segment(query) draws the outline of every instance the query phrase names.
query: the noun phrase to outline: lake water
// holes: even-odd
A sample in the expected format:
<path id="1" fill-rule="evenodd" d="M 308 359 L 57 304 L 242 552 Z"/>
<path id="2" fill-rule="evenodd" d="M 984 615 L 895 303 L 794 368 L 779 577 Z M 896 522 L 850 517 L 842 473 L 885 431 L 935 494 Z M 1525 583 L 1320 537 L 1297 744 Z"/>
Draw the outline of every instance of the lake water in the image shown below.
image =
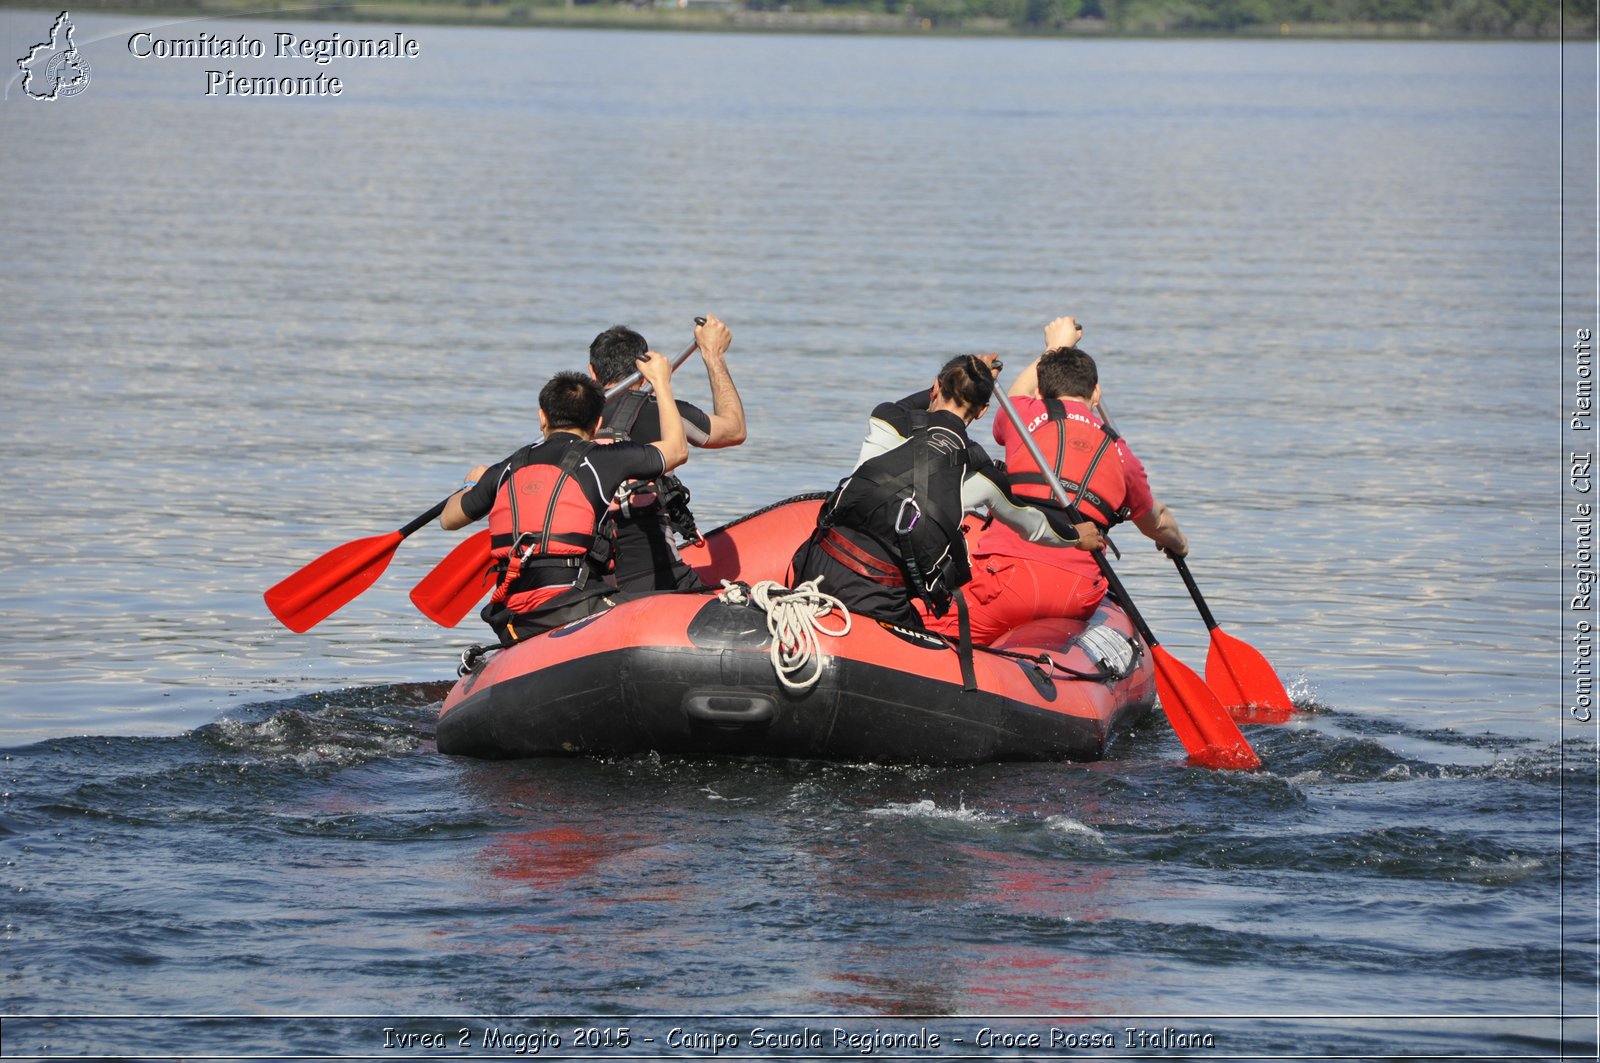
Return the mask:
<path id="1" fill-rule="evenodd" d="M 483 1031 L 547 1033 L 542 1055 L 711 1053 L 669 1031 L 740 1037 L 720 1055 L 825 1054 L 798 1030 L 930 1034 L 898 1055 L 1554 1058 L 1596 1051 L 1596 725 L 1574 719 L 1571 668 L 1591 615 L 1566 606 L 1585 565 L 1573 542 L 1570 455 L 1594 449 L 1569 423 L 1578 328 L 1595 328 L 1594 47 L 1558 44 L 983 40 L 411 29 L 416 59 L 166 59 L 130 53 L 133 33 L 161 37 L 386 36 L 393 28 L 328 23 L 183 22 L 77 15 L 75 40 L 93 75 L 80 96 L 36 102 L 12 78 L 0 109 L 0 427 L 10 528 L 1 543 L 0 1010 L 9 1055 L 517 1055 Z M 844 474 L 874 403 L 919 387 L 950 354 L 995 349 L 1020 366 L 1056 314 L 1078 314 L 1116 419 L 1192 538 L 1192 566 L 1224 628 L 1268 654 L 1305 710 L 1287 725 L 1248 729 L 1266 767 L 1247 777 L 1190 769 L 1159 718 L 1127 737 L 1103 764 L 925 768 L 666 760 L 476 763 L 437 756 L 431 731 L 459 649 L 487 635 L 475 619 L 446 632 L 417 615 L 405 593 L 456 540 L 432 527 L 408 540 L 379 584 L 306 635 L 287 633 L 263 609 L 261 591 L 333 545 L 396 528 L 534 432 L 537 385 L 581 358 L 599 328 L 627 321 L 672 353 L 707 309 L 728 320 L 752 438 L 742 449 L 694 456 L 686 471 L 703 527 Z M 1128 531 L 1120 571 L 1167 648 L 1198 668 L 1208 638 L 1173 570 Z M 341 78 L 338 98 L 208 97 L 209 71 Z M 55 12 L 1 10 L 7 59 L 48 37 Z M 691 362 L 680 394 L 705 402 L 704 374 Z M 754 1028 L 793 1032 L 793 1046 L 761 1044 Z M 449 1037 L 449 1053 L 384 1029 Z"/>

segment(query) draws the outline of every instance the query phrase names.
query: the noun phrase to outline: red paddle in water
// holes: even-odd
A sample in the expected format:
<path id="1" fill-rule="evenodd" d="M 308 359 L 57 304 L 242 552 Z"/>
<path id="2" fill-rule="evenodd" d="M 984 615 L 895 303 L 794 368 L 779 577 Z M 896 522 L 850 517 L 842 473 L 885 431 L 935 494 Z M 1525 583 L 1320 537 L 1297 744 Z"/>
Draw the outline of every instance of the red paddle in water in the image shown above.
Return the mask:
<path id="1" fill-rule="evenodd" d="M 1260 766 L 1260 761 L 1230 715 L 1200 677 L 1161 647 L 1101 550 L 1092 553 L 1109 586 L 1147 644 L 1155 664 L 1158 700 L 1191 761 L 1207 768 L 1251 770 Z M 994 393 L 1040 470 L 1050 467 L 1006 393 L 997 385 Z M 1057 478 L 1046 475 L 1056 501 L 1066 509 L 1076 523 L 1082 520 Z"/>
<path id="2" fill-rule="evenodd" d="M 291 630 L 297 632 L 307 631 L 372 585 L 389 564 L 397 547 L 405 538 L 439 516 L 448 502 L 447 498 L 396 531 L 353 541 L 329 551 L 266 591 L 263 598 L 271 613 Z"/>
<path id="3" fill-rule="evenodd" d="M 1293 705 L 1281 681 L 1263 655 L 1252 646 L 1222 631 L 1210 611 L 1183 558 L 1169 553 L 1210 633 L 1211 640 L 1205 672 L 1206 682 L 1217 698 L 1238 718 L 1255 723 L 1283 723 L 1293 713 Z M 1115 431 L 1115 425 L 1103 402 L 1096 406 L 1100 415 Z"/>
<path id="4" fill-rule="evenodd" d="M 487 530 L 482 530 L 461 542 L 412 589 L 410 596 L 413 604 L 427 618 L 444 627 L 452 627 L 459 623 L 493 586 L 490 535 Z M 634 386 L 643 376 L 636 373 L 607 391 L 608 398 Z M 672 361 L 674 372 L 685 363 L 698 348 L 697 342 L 692 342 Z M 697 316 L 695 323 L 702 326 L 706 319 Z"/>
<path id="5" fill-rule="evenodd" d="M 1206 683 L 1235 716 L 1249 722 L 1282 723 L 1292 715 L 1294 707 L 1283 684 L 1266 658 L 1253 647 L 1221 630 L 1193 578 L 1184 558 L 1169 554 L 1177 568 L 1209 631 L 1211 640 L 1205 671 Z"/>

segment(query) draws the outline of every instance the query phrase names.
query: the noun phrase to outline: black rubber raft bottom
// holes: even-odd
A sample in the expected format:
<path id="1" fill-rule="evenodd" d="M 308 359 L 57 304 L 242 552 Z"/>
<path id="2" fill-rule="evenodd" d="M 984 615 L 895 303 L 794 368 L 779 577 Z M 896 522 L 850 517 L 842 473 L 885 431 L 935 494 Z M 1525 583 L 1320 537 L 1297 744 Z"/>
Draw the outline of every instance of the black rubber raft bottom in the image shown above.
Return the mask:
<path id="1" fill-rule="evenodd" d="M 695 647 L 626 647 L 555 664 L 472 693 L 441 718 L 436 736 L 440 752 L 487 758 L 575 755 L 750 755 L 869 762 L 965 763 L 1004 760 L 1093 760 L 1103 757 L 1110 738 L 1152 710 L 1153 696 L 1123 703 L 1107 718 L 1077 716 L 846 657 L 830 656 L 816 685 L 799 694 L 780 686 L 765 648 L 766 632 L 753 626 L 753 611 L 712 606 L 697 617 L 689 632 Z M 1069 703 L 1078 681 L 1052 682 L 1035 663 L 1015 661 L 1048 702 Z"/>

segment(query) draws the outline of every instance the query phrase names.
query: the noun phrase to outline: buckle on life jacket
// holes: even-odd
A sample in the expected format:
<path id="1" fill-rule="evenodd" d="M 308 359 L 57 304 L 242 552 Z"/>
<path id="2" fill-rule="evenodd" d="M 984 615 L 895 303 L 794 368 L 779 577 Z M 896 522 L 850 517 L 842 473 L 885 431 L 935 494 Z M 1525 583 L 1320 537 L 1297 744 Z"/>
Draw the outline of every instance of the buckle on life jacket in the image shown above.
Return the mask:
<path id="1" fill-rule="evenodd" d="M 531 587 L 522 585 L 526 576 L 543 571 L 554 570 L 576 571 L 574 586 L 581 588 L 587 581 L 590 570 L 589 563 L 590 553 L 566 555 L 534 554 L 530 552 L 539 545 L 539 536 L 531 532 L 524 532 L 513 544 L 500 578 L 491 596 L 491 602 L 498 604 L 507 600 L 516 591 L 530 590 L 540 586 L 557 585 L 561 580 L 541 579 Z"/>
<path id="2" fill-rule="evenodd" d="M 638 496 L 649 495 L 651 501 L 645 505 L 652 505 L 657 501 L 658 486 L 655 480 L 627 480 L 620 484 L 614 496 L 618 513 L 625 518 L 634 516 L 635 501 Z"/>

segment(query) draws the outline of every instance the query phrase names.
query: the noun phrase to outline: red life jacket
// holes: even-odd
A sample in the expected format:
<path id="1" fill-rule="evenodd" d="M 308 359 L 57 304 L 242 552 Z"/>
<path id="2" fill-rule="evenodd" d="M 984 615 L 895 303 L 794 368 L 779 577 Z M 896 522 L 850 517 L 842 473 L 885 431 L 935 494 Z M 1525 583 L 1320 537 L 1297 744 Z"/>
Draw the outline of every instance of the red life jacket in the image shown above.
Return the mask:
<path id="1" fill-rule="evenodd" d="M 605 572 L 615 531 L 607 515 L 609 499 L 602 496 L 594 476 L 578 471 L 596 443 L 575 439 L 562 450 L 552 447 L 549 441 L 526 448 L 520 464 L 514 460 L 505 467 L 489 517 L 491 552 L 498 566 L 499 578 L 491 600 L 497 604 L 523 592 L 568 583 L 583 586 L 592 571 Z"/>
<path id="2" fill-rule="evenodd" d="M 1061 399 L 1045 399 L 1047 417 L 1031 433 L 1046 461 L 1081 514 L 1104 530 L 1128 518 L 1129 510 L 1125 504 L 1127 489 L 1122 463 L 1112 451 L 1118 436 L 1112 428 L 1080 413 L 1068 413 Z M 1035 504 L 1055 505 L 1053 493 L 1043 472 L 1036 470 L 1025 446 L 1018 442 L 1008 449 L 1008 473 L 1016 495 Z"/>

